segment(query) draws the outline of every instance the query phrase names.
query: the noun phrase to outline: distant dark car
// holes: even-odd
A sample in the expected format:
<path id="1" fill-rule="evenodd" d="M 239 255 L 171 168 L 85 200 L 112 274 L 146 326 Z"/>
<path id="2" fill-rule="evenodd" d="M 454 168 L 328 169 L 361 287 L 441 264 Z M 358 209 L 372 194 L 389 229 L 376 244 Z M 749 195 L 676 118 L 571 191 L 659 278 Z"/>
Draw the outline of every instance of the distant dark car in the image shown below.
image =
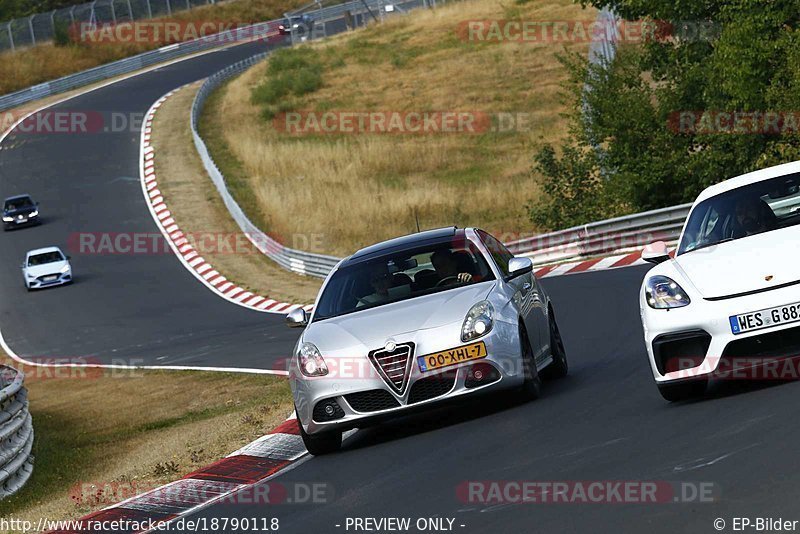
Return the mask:
<path id="1" fill-rule="evenodd" d="M 289 35 L 293 33 L 304 41 L 310 34 L 310 30 L 312 26 L 313 20 L 309 15 L 302 15 L 300 16 L 291 16 L 284 19 L 278 26 L 279 35 Z"/>
<path id="2" fill-rule="evenodd" d="M 40 224 L 38 205 L 29 195 L 19 195 L 5 199 L 3 206 L 3 226 L 4 230 L 30 225 Z"/>

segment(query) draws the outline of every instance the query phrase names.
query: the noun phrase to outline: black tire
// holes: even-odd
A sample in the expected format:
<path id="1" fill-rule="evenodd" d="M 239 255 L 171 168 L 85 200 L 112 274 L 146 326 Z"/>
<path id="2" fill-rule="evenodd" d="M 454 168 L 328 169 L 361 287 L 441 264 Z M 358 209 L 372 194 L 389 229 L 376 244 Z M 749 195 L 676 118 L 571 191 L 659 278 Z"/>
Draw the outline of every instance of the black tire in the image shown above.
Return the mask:
<path id="1" fill-rule="evenodd" d="M 550 380 L 562 378 L 568 374 L 568 363 L 566 354 L 563 343 L 553 311 L 551 309 L 549 322 L 550 336 L 550 344 L 553 361 L 550 365 L 542 371 L 543 378 Z"/>
<path id="2" fill-rule="evenodd" d="M 302 426 L 299 422 L 301 436 L 305 446 L 309 453 L 315 456 L 319 456 L 336 452 L 341 449 L 342 441 L 342 433 L 339 431 L 328 431 L 320 434 L 310 435 L 305 432 Z"/>
<path id="3" fill-rule="evenodd" d="M 522 354 L 522 360 L 524 376 L 524 381 L 519 391 L 520 397 L 525 401 L 530 401 L 538 399 L 541 395 L 542 383 L 541 378 L 536 367 L 533 350 L 531 346 L 527 333 L 524 327 L 520 324 L 519 331 L 519 336 Z"/>
<path id="4" fill-rule="evenodd" d="M 659 392 L 664 399 L 670 402 L 677 402 L 701 397 L 705 393 L 708 383 L 708 379 L 700 379 L 674 384 L 657 384 Z"/>

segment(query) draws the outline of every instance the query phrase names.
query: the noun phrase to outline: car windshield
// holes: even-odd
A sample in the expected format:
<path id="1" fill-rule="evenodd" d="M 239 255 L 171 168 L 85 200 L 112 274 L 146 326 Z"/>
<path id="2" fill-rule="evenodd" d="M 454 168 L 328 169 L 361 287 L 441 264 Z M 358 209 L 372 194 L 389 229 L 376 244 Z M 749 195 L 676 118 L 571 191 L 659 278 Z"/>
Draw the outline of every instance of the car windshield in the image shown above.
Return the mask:
<path id="1" fill-rule="evenodd" d="M 5 201 L 4 208 L 5 211 L 12 211 L 20 209 L 32 207 L 34 204 L 30 197 L 23 197 Z"/>
<path id="2" fill-rule="evenodd" d="M 460 238 L 390 253 L 340 268 L 331 278 L 320 298 L 314 317 L 314 321 L 342 315 L 387 304 L 494 279 L 494 275 L 483 256 L 474 244 L 466 239 Z"/>
<path id="3" fill-rule="evenodd" d="M 800 174 L 793 174 L 759 182 L 731 190 L 703 201 L 693 208 L 677 253 L 681 254 L 713 245 L 795 225 L 800 223 Z"/>
<path id="4" fill-rule="evenodd" d="M 63 261 L 64 259 L 63 255 L 58 251 L 53 251 L 34 255 L 29 257 L 28 262 L 28 266 L 33 266 L 42 265 L 55 262 Z"/>

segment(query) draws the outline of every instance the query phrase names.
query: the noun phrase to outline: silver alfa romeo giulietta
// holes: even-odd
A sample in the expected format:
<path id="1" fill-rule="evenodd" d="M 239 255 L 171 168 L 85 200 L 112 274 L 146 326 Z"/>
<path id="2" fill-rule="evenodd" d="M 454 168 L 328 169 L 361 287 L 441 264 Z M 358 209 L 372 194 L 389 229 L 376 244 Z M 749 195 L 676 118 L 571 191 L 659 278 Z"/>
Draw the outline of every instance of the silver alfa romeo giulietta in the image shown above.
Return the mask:
<path id="1" fill-rule="evenodd" d="M 543 378 L 558 378 L 567 374 L 567 359 L 550 299 L 534 276 L 530 258 L 514 257 L 500 241 L 480 229 L 450 227 L 422 232 L 386 241 L 363 249 L 342 260 L 325 280 L 311 314 L 299 307 L 287 316 L 287 325 L 304 328 L 289 364 L 290 383 L 303 439 L 309 452 L 316 455 L 337 451 L 341 446 L 343 432 L 469 395 L 510 389 L 526 399 L 538 398 Z"/>

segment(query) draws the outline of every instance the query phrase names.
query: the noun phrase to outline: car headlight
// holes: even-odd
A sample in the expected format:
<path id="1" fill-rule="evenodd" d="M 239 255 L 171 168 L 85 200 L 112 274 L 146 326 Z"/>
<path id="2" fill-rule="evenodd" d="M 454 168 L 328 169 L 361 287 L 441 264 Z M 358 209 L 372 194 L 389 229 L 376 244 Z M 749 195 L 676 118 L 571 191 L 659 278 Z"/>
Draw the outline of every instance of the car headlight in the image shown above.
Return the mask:
<path id="1" fill-rule="evenodd" d="M 65 265 L 60 271 L 62 274 L 65 273 L 69 272 L 71 269 L 72 268 L 68 265 Z"/>
<path id="2" fill-rule="evenodd" d="M 658 309 L 664 309 L 677 308 L 687 306 L 691 302 L 682 287 L 669 277 L 659 275 L 650 277 L 647 281 L 645 290 L 647 303 L 651 308 Z"/>
<path id="3" fill-rule="evenodd" d="M 33 211 L 29 213 L 29 217 L 34 217 L 38 216 L 39 212 L 37 211 Z"/>
<path id="4" fill-rule="evenodd" d="M 461 337 L 462 341 L 466 342 L 480 337 L 491 331 L 493 324 L 493 308 L 489 301 L 484 300 L 472 306 L 467 314 L 462 327 Z"/>
<path id="5" fill-rule="evenodd" d="M 31 279 L 35 279 L 36 277 L 33 275 L 29 273 L 26 273 L 27 278 Z"/>
<path id="6" fill-rule="evenodd" d="M 13 217 L 3 216 L 3 221 L 6 222 L 13 222 Z"/>
<path id="7" fill-rule="evenodd" d="M 305 342 L 300 347 L 298 354 L 298 362 L 302 374 L 309 377 L 324 376 L 328 374 L 328 369 L 323 358 L 315 345 L 311 343 Z"/>

